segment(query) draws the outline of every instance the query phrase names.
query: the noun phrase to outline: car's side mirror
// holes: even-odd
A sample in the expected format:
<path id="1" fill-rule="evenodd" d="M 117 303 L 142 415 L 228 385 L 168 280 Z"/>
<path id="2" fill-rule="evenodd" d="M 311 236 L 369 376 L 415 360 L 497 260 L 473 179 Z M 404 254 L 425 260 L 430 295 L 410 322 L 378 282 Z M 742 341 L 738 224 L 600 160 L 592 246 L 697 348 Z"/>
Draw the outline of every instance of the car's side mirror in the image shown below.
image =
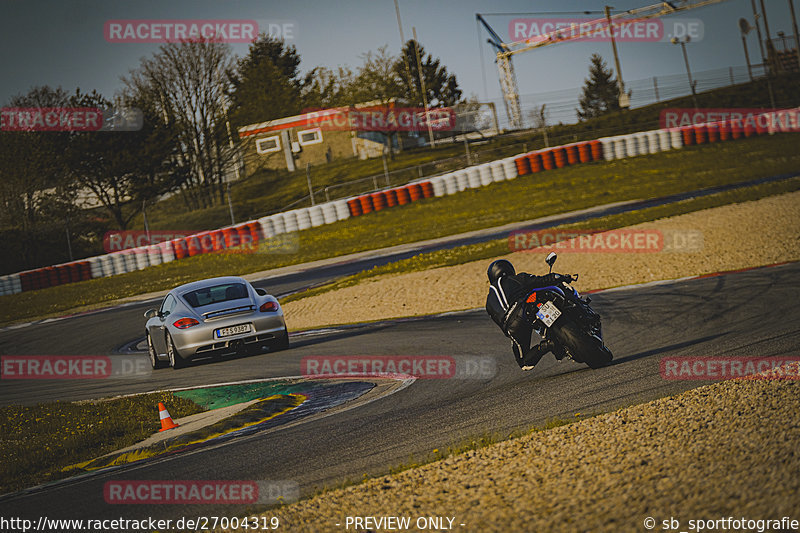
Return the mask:
<path id="1" fill-rule="evenodd" d="M 261 296 L 267 296 L 268 294 L 266 290 L 262 288 L 255 288 L 256 293 Z"/>
<path id="2" fill-rule="evenodd" d="M 153 309 L 149 309 L 144 313 L 144 317 L 149 319 L 152 318 L 156 317 L 158 314 L 157 310 Z"/>
<path id="3" fill-rule="evenodd" d="M 548 266 L 549 266 L 551 271 L 553 266 L 556 261 L 557 257 L 557 255 L 555 252 L 551 252 L 546 256 L 545 261 Z"/>

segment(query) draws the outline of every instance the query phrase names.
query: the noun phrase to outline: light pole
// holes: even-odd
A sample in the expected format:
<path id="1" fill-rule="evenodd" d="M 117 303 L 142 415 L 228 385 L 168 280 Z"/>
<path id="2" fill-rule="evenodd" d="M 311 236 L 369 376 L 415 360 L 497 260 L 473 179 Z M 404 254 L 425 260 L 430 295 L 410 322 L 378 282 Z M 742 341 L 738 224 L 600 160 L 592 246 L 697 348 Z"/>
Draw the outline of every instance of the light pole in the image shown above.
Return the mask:
<path id="1" fill-rule="evenodd" d="M 793 0 L 788 0 L 793 27 L 795 38 L 795 43 L 796 51 L 798 62 L 798 71 L 800 71 L 800 33 L 798 33 L 798 26 L 794 8 Z"/>
<path id="2" fill-rule="evenodd" d="M 691 72 L 685 45 L 690 42 L 690 38 L 687 34 L 682 41 L 676 37 L 673 37 L 671 40 L 672 44 L 680 44 L 682 49 L 683 55 L 685 62 L 689 84 L 692 92 L 692 96 L 694 103 L 694 107 L 698 108 L 696 96 L 696 82 L 692 78 Z"/>
<path id="3" fill-rule="evenodd" d="M 751 0 L 754 19 L 755 28 L 757 32 L 758 39 L 760 51 L 762 59 L 762 69 L 766 70 L 766 65 L 767 61 L 764 49 L 764 44 L 759 22 L 759 18 L 761 18 L 757 10 L 756 4 L 756 0 Z"/>
<path id="4" fill-rule="evenodd" d="M 753 80 L 752 69 L 748 51 L 746 39 L 746 35 L 750 32 L 752 28 L 749 23 L 745 18 L 739 18 L 739 24 L 744 51 L 746 61 L 748 70 L 749 78 L 752 83 Z"/>
<path id="5" fill-rule="evenodd" d="M 614 29 L 610 14 L 611 6 L 605 6 L 604 11 L 608 26 L 610 39 L 611 41 L 617 74 L 619 89 L 618 100 L 620 108 L 625 109 L 629 107 L 630 103 L 628 96 L 625 92 L 625 88 L 622 76 L 620 63 L 614 35 Z"/>
<path id="6" fill-rule="evenodd" d="M 425 111 L 425 119 L 428 129 L 431 147 L 436 147 L 435 140 L 430 119 L 424 76 L 421 65 L 421 60 L 419 50 L 419 45 L 415 27 L 412 27 L 415 45 L 415 51 L 422 97 Z"/>

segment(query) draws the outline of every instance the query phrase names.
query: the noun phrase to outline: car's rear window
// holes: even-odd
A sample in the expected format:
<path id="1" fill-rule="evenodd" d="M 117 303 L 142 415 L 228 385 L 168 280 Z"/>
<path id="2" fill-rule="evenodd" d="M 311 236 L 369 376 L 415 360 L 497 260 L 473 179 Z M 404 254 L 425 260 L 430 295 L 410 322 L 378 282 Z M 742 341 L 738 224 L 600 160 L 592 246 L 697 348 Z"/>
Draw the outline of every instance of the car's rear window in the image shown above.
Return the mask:
<path id="1" fill-rule="evenodd" d="M 248 297 L 248 292 L 244 284 L 240 283 L 227 283 L 199 289 L 182 294 L 183 299 L 194 308 L 202 307 L 208 305 Z"/>

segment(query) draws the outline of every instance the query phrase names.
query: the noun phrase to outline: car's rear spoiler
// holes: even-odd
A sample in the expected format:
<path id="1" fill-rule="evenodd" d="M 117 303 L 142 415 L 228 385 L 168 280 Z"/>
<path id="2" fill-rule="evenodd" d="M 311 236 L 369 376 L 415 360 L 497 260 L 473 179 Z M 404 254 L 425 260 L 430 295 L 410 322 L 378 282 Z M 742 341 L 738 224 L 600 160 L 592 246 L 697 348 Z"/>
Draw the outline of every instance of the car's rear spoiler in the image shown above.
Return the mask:
<path id="1" fill-rule="evenodd" d="M 247 306 L 242 306 L 226 309 L 214 311 L 209 312 L 202 315 L 204 319 L 210 319 L 217 318 L 228 315 L 233 314 L 248 312 L 252 312 L 256 309 L 255 305 L 245 305 Z"/>

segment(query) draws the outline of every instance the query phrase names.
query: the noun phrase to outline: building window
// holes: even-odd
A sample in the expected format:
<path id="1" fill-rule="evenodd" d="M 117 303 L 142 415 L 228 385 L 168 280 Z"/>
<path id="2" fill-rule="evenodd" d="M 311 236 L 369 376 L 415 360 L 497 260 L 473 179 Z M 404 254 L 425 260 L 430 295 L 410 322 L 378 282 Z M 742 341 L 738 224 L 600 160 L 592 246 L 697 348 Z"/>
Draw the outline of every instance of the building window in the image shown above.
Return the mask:
<path id="1" fill-rule="evenodd" d="M 264 154 L 274 152 L 281 150 L 281 148 L 279 136 L 274 136 L 270 137 L 261 138 L 256 140 L 256 149 L 258 154 Z"/>
<path id="2" fill-rule="evenodd" d="M 321 128 L 316 128 L 314 129 L 306 130 L 298 132 L 298 140 L 300 145 L 307 145 L 321 143 L 322 139 Z"/>

